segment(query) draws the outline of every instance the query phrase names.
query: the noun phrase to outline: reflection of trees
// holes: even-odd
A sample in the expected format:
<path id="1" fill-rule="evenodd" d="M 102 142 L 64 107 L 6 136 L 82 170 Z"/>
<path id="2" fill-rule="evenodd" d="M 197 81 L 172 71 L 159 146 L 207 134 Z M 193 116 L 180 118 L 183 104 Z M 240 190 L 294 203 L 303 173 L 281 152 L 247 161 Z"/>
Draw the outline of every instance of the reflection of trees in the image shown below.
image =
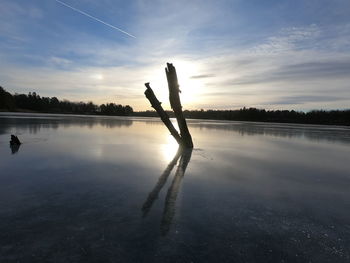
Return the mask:
<path id="1" fill-rule="evenodd" d="M 293 138 L 294 137 L 303 137 L 310 140 L 323 141 L 321 140 L 329 141 L 350 143 L 349 128 L 343 127 L 313 125 L 291 124 L 265 123 L 251 122 L 239 122 L 217 121 L 195 121 L 193 120 L 189 122 L 190 127 L 196 127 L 202 130 L 221 130 L 229 132 L 236 132 L 243 136 L 254 136 L 258 135 Z"/>
<path id="2" fill-rule="evenodd" d="M 14 127 L 19 130 L 23 130 L 32 134 L 38 133 L 42 128 L 49 129 L 57 129 L 61 127 L 67 128 L 76 126 L 83 127 L 87 127 L 92 128 L 96 126 L 101 126 L 109 128 L 121 127 L 126 126 L 124 127 L 132 126 L 133 120 L 128 119 L 124 118 L 102 117 L 86 117 L 63 115 L 36 115 L 32 114 L 20 115 L 17 116 L 9 117 L 10 118 L 0 116 L 1 123 L 0 128 L 0 134 L 4 134 L 8 133 L 8 130 Z"/>
<path id="3" fill-rule="evenodd" d="M 128 127 L 132 125 L 133 123 L 133 121 L 132 120 L 122 119 L 111 119 L 107 118 L 105 119 L 101 119 L 99 120 L 99 124 L 104 127 L 110 128 L 119 127 Z"/>
<path id="4" fill-rule="evenodd" d="M 326 126 L 316 125 L 288 124 L 270 123 L 248 122 L 225 121 L 195 120 L 187 120 L 190 127 L 202 130 L 219 130 L 238 133 L 243 136 L 254 136 L 259 135 L 281 137 L 290 137 L 288 138 L 299 137 L 319 141 L 330 141 L 346 143 L 350 143 L 349 128 L 345 127 Z M 34 134 L 38 133 L 42 128 L 49 129 L 57 129 L 60 127 L 68 128 L 73 126 L 86 127 L 92 128 L 96 126 L 100 126 L 108 128 L 124 127 L 128 127 L 132 125 L 134 121 L 141 121 L 147 125 L 156 126 L 160 124 L 160 120 L 153 118 L 140 118 L 116 117 L 94 116 L 62 115 L 44 114 L 11 114 L 9 118 L 0 116 L 0 134 L 4 134 L 9 133 L 9 129 L 13 128 Z"/>
<path id="5" fill-rule="evenodd" d="M 181 181 L 184 176 L 187 167 L 191 159 L 192 149 L 185 149 L 179 148 L 172 161 L 168 165 L 162 174 L 159 178 L 155 186 L 148 196 L 142 207 L 142 211 L 144 218 L 148 214 L 154 202 L 158 197 L 161 190 L 165 184 L 171 172 L 178 161 L 180 159 L 179 163 L 177 168 L 172 182 L 166 194 L 164 207 L 162 219 L 161 224 L 161 234 L 166 235 L 169 230 L 175 214 L 175 208 L 177 196 L 181 185 Z"/>
<path id="6" fill-rule="evenodd" d="M 7 134 L 9 129 L 9 126 L 5 125 L 4 126 L 1 122 L 0 127 L 0 135 L 5 134 Z"/>

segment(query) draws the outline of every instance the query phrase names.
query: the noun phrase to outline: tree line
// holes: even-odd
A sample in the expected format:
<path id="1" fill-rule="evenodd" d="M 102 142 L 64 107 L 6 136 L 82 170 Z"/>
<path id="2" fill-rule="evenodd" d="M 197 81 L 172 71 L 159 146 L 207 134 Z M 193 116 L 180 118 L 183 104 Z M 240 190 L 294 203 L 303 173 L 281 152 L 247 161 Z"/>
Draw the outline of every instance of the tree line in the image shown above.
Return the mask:
<path id="1" fill-rule="evenodd" d="M 350 110 L 331 110 L 327 111 L 323 110 L 313 110 L 308 112 L 289 110 L 269 110 L 253 108 L 247 108 L 243 108 L 238 110 L 184 110 L 183 115 L 184 113 L 185 118 L 200 119 L 225 120 L 240 121 L 272 122 L 289 123 L 312 124 L 337 125 L 346 125 L 350 126 Z M 132 115 L 148 117 L 157 117 L 157 113 L 154 111 L 144 111 L 142 112 L 136 112 Z M 172 111 L 166 111 L 170 117 L 174 117 Z"/>
<path id="2" fill-rule="evenodd" d="M 350 126 L 350 109 L 346 110 L 313 110 L 308 112 L 289 110 L 269 110 L 253 108 L 244 108 L 237 110 L 184 110 L 184 114 L 185 118 L 200 119 L 225 120 L 242 121 L 276 122 L 285 123 L 316 124 L 335 125 L 345 125 Z M 92 102 L 85 103 L 83 102 L 73 102 L 66 100 L 60 100 L 55 97 L 41 97 L 34 92 L 27 94 L 16 94 L 12 95 L 0 86 L 0 110 L 17 111 L 27 111 L 51 113 L 95 114 L 105 115 L 126 116 L 159 117 L 155 111 L 144 111 L 134 112 L 130 105 L 123 106 L 119 104 L 111 103 L 103 104 L 98 106 Z M 166 111 L 170 117 L 174 117 L 172 111 Z"/>
<path id="3" fill-rule="evenodd" d="M 129 105 L 123 106 L 119 104 L 112 103 L 108 103 L 100 105 L 97 105 L 92 102 L 73 102 L 66 100 L 60 100 L 56 97 L 42 97 L 35 92 L 29 92 L 29 94 L 17 94 L 17 93 L 13 95 L 6 91 L 4 88 L 0 87 L 0 110 L 17 111 L 28 111 L 50 113 L 60 113 L 83 114 L 99 114 L 104 115 L 127 116 L 133 114 L 133 109 Z"/>

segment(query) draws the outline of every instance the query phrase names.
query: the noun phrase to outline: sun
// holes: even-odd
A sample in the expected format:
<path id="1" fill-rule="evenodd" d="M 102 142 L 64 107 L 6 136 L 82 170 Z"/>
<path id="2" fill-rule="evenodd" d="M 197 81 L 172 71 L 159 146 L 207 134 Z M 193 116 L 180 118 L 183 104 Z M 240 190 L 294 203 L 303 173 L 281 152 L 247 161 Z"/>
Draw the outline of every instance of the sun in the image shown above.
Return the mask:
<path id="1" fill-rule="evenodd" d="M 99 73 L 91 75 L 91 78 L 97 80 L 103 80 L 104 78 L 103 74 Z"/>
<path id="2" fill-rule="evenodd" d="M 181 102 L 183 107 L 188 109 L 192 107 L 199 100 L 199 96 L 203 90 L 204 84 L 201 79 L 194 78 L 194 76 L 200 75 L 200 67 L 197 63 L 183 60 L 174 60 L 173 65 L 175 66 L 177 74 L 180 87 L 180 96 Z M 159 100 L 162 101 L 165 106 L 169 106 L 168 102 L 168 97 L 169 95 L 168 90 L 168 86 L 164 70 L 157 69 L 157 74 L 154 74 L 154 76 L 150 82 L 151 83 L 151 87 L 155 89 L 155 93 L 159 96 Z"/>
<path id="3" fill-rule="evenodd" d="M 193 77 L 199 74 L 199 69 L 198 67 L 195 63 L 191 62 L 179 61 L 173 64 L 176 66 L 176 67 L 181 94 L 180 95 L 181 100 L 184 106 L 185 105 L 190 105 L 194 103 L 198 98 L 198 96 L 200 92 L 202 84 L 200 80 Z"/>

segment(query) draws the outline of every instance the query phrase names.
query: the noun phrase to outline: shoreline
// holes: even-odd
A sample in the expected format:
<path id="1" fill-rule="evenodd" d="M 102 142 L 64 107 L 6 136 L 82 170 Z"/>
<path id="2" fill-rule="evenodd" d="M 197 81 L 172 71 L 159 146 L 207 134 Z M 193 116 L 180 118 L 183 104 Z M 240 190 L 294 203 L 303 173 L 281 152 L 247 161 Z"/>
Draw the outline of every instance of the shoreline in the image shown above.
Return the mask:
<path id="1" fill-rule="evenodd" d="M 159 116 L 145 116 L 137 114 L 129 115 L 128 116 L 122 115 L 113 115 L 91 114 L 87 114 L 65 113 L 61 113 L 39 112 L 32 112 L 24 111 L 26 112 L 18 111 L 0 111 L 0 117 L 7 115 L 15 116 L 28 115 L 29 118 L 31 114 L 35 116 L 36 115 L 49 116 L 56 116 L 79 117 L 102 117 L 107 118 L 105 117 L 118 118 L 154 118 L 160 120 Z M 287 124 L 296 125 L 315 126 L 338 127 L 344 127 L 349 128 L 350 124 L 337 124 L 317 123 L 313 123 L 291 122 L 276 121 L 250 120 L 233 120 L 221 119 L 199 118 L 185 118 L 190 121 L 193 120 L 198 121 L 196 120 L 223 122 L 228 123 L 232 122 L 232 123 L 236 122 L 241 123 L 253 123 L 274 124 L 272 125 L 278 124 L 289 125 Z M 174 117 L 172 116 L 169 118 L 173 119 Z"/>

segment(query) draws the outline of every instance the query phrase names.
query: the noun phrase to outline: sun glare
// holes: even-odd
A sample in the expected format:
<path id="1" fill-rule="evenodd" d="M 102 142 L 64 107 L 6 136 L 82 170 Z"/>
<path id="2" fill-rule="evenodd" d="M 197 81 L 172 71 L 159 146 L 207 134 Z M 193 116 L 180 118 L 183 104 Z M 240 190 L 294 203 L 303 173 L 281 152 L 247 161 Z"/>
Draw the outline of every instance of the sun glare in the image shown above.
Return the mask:
<path id="1" fill-rule="evenodd" d="M 176 68 L 181 93 L 180 94 L 180 98 L 183 106 L 188 109 L 192 107 L 198 99 L 199 93 L 203 91 L 204 83 L 199 79 L 193 78 L 193 76 L 200 75 L 200 70 L 199 66 L 192 62 L 185 61 L 181 60 L 178 61 L 174 60 L 173 64 Z M 159 95 L 159 99 L 166 105 L 168 98 L 168 88 L 165 73 L 164 71 L 159 71 L 155 78 L 151 82 L 151 87 L 156 87 L 159 89 L 155 92 Z"/>
<path id="2" fill-rule="evenodd" d="M 166 162 L 170 162 L 174 158 L 177 151 L 179 147 L 179 146 L 174 138 L 169 134 L 167 136 L 167 143 L 162 145 L 162 152 L 164 159 Z"/>
<path id="3" fill-rule="evenodd" d="M 95 74 L 90 77 L 94 79 L 97 80 L 103 80 L 104 78 L 104 76 L 103 75 L 99 73 L 100 74 Z"/>

